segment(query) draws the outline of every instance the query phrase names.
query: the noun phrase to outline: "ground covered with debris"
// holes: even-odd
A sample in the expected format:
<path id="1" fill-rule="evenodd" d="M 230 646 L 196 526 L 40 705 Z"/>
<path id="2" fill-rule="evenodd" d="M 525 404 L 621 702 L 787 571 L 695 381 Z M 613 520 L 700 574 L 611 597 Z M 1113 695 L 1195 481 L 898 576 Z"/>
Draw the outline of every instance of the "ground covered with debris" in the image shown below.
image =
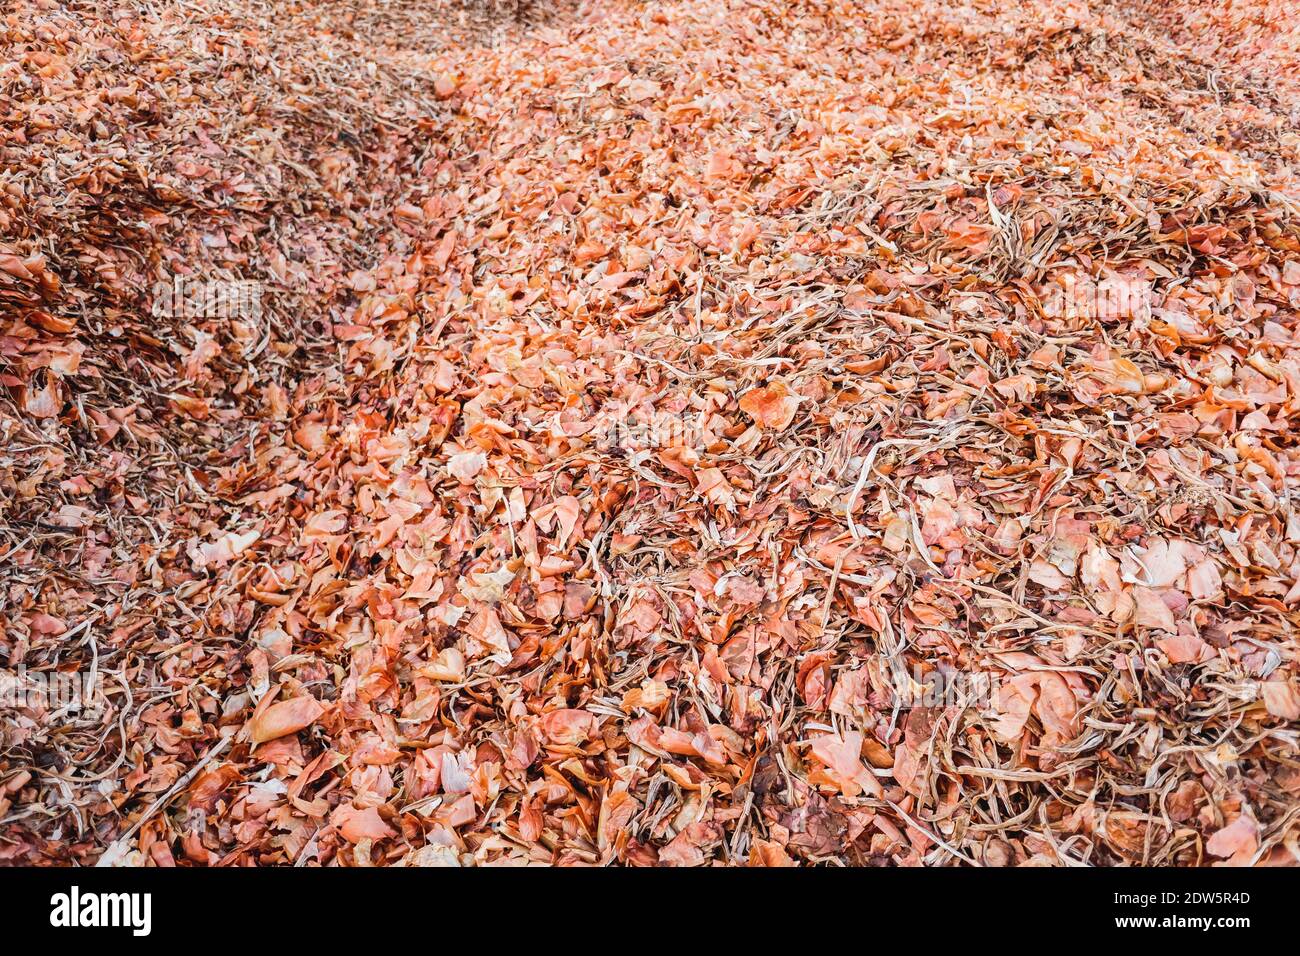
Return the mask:
<path id="1" fill-rule="evenodd" d="M 571 3 L 14 0 L 0 20 L 0 863 L 133 865 L 1276 865 L 1300 863 L 1300 518 L 1290 497 L 1300 478 L 1300 28 L 1278 2 L 599 0 Z"/>

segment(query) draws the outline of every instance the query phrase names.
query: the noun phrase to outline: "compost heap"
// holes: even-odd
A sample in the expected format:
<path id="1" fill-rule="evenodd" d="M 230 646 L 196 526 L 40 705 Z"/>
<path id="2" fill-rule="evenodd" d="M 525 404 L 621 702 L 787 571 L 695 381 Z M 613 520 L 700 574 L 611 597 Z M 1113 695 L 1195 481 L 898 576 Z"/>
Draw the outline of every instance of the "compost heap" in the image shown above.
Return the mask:
<path id="1" fill-rule="evenodd" d="M 80 709 L 24 697 L 0 713 L 0 862 L 159 865 L 987 865 L 1295 863 L 1300 860 L 1299 615 L 1300 226 L 1300 34 L 1277 2 L 698 1 L 537 4 L 15 2 L 0 20 L 0 676 L 12 692 L 57 673 L 92 678 Z M 259 308 L 234 316 L 171 308 L 159 297 L 177 278 L 257 289 Z"/>

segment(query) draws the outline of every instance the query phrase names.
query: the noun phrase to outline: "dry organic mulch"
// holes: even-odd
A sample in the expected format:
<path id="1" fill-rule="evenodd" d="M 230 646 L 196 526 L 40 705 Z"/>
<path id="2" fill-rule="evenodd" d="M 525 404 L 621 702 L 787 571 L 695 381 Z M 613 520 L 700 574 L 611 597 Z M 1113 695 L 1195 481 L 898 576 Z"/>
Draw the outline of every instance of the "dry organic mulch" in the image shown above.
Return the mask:
<path id="1" fill-rule="evenodd" d="M 1300 516 L 1296 512 L 1300 399 L 1300 27 L 1278 2 L 941 2 L 937 0 L 516 3 L 15 2 L 0 20 L 0 678 L 89 671 L 102 679 L 100 710 L 9 709 L 0 714 L 0 862 L 179 865 L 810 864 L 930 865 L 1295 864 L 1300 861 Z M 238 320 L 156 315 L 156 281 L 175 276 L 262 283 L 262 315 Z M 1094 289 L 1146 290 L 1140 302 L 1082 294 Z"/>

